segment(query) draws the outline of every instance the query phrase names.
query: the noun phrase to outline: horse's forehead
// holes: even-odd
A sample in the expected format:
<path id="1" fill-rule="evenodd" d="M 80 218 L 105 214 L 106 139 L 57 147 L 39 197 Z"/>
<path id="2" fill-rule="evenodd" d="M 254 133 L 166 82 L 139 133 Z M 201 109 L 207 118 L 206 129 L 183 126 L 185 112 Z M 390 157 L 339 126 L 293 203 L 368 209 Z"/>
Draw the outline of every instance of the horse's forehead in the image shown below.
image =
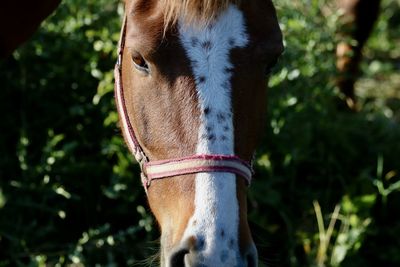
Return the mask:
<path id="1" fill-rule="evenodd" d="M 163 9 L 160 4 L 160 1 L 154 0 L 133 0 L 127 4 L 128 25 L 127 46 L 141 47 L 145 50 L 155 50 L 164 37 L 164 18 Z M 271 43 L 275 42 L 280 42 L 280 30 L 278 26 L 274 8 L 271 1 L 259 0 L 242 1 L 242 3 L 238 8 L 242 13 L 245 20 L 246 28 L 249 35 L 249 41 L 267 41 Z M 168 37 L 168 39 L 174 39 L 178 33 L 174 31 L 173 35 Z"/>

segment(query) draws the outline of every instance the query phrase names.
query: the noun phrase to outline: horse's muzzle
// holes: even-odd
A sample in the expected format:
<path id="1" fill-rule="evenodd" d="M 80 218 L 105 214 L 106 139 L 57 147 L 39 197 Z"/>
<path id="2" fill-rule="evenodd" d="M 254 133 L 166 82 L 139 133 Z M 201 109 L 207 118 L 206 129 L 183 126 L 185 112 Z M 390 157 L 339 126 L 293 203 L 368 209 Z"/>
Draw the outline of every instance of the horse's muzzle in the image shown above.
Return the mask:
<path id="1" fill-rule="evenodd" d="M 192 236 L 188 241 L 172 252 L 169 256 L 164 259 L 164 267 L 258 267 L 258 259 L 256 247 L 252 244 L 246 248 L 244 252 L 238 252 L 235 261 L 236 262 L 233 266 L 231 261 L 227 261 L 227 257 L 226 250 L 218 248 L 218 253 L 211 252 L 207 253 L 202 252 L 203 241 L 197 240 Z"/>

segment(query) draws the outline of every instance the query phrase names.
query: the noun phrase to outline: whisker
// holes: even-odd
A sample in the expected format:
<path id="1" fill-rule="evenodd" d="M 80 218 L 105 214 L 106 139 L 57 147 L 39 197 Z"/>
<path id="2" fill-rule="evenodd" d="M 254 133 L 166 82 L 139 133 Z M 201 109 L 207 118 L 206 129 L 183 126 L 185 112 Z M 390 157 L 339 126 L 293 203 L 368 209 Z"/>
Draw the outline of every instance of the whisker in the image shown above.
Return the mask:
<path id="1" fill-rule="evenodd" d="M 130 266 L 135 267 L 137 266 L 142 267 L 156 267 L 160 266 L 161 254 L 159 243 L 159 239 L 156 240 L 147 242 L 148 244 L 145 249 L 146 251 L 150 251 L 151 254 L 145 259 L 136 261 L 136 262 L 130 265 Z"/>

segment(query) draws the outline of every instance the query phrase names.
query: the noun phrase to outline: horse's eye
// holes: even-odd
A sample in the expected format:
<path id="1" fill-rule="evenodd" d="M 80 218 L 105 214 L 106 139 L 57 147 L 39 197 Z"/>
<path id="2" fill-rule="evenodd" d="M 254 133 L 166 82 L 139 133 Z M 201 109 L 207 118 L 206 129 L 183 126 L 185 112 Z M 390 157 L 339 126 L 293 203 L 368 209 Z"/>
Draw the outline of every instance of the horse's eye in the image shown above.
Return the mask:
<path id="1" fill-rule="evenodd" d="M 133 64 L 137 70 L 138 70 L 147 74 L 150 72 L 149 69 L 148 65 L 144 58 L 138 53 L 134 53 L 136 54 L 132 54 L 132 60 Z"/>

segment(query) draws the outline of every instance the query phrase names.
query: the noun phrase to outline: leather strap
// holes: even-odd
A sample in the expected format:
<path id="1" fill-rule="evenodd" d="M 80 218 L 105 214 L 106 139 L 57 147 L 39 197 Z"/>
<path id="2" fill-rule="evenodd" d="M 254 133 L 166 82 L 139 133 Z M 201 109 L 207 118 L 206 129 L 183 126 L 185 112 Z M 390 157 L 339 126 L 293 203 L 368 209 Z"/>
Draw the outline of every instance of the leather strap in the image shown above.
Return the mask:
<path id="1" fill-rule="evenodd" d="M 152 180 L 161 179 L 186 174 L 191 174 L 203 172 L 227 172 L 239 175 L 245 179 L 248 186 L 251 182 L 252 172 L 250 165 L 236 156 L 222 155 L 212 154 L 214 155 L 195 155 L 188 157 L 179 158 L 168 160 L 145 162 L 143 171 L 147 180 L 149 186 Z"/>

